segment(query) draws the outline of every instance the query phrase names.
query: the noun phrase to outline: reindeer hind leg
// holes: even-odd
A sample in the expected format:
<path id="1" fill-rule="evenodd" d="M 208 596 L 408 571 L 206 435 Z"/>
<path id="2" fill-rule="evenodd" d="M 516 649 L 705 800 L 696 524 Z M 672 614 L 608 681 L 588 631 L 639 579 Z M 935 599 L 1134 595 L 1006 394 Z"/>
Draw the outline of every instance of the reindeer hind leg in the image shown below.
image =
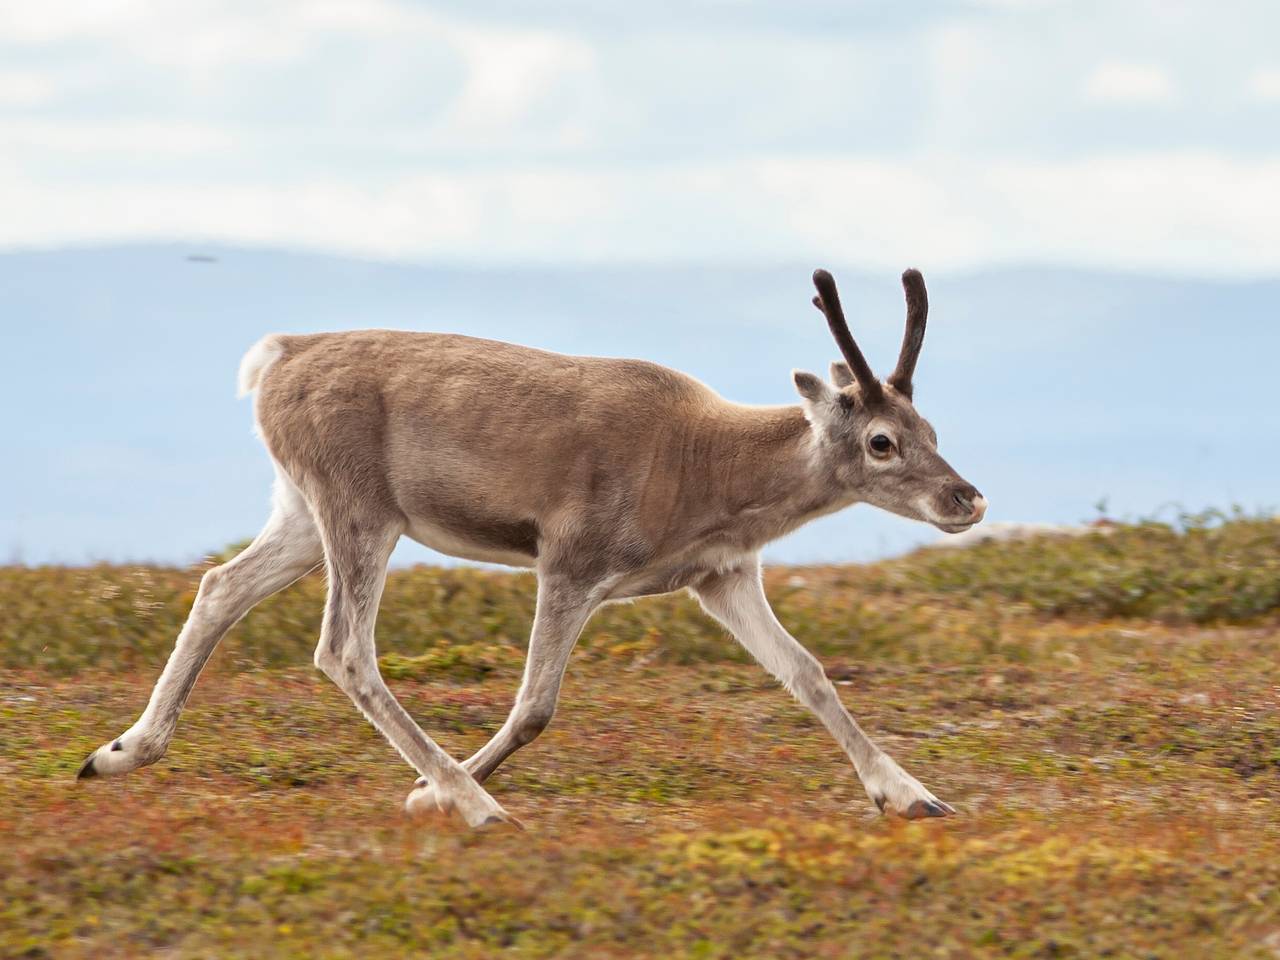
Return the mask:
<path id="1" fill-rule="evenodd" d="M 188 697 L 209 657 L 230 628 L 257 603 L 292 583 L 317 566 L 322 558 L 321 542 L 309 508 L 293 482 L 278 467 L 271 518 L 251 545 L 230 561 L 204 573 L 193 607 L 143 713 L 128 731 L 94 751 L 81 766 L 77 779 L 123 773 L 154 762 L 164 755 Z"/>

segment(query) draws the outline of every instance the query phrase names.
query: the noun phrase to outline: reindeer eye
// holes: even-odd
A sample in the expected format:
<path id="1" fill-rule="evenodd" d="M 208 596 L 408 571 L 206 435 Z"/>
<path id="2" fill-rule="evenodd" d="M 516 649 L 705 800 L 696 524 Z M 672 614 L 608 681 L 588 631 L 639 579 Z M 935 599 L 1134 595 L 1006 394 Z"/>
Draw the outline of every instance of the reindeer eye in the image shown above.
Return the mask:
<path id="1" fill-rule="evenodd" d="M 892 449 L 893 444 L 889 437 L 883 434 L 877 434 L 870 439 L 869 445 L 874 452 L 878 454 L 886 454 Z"/>

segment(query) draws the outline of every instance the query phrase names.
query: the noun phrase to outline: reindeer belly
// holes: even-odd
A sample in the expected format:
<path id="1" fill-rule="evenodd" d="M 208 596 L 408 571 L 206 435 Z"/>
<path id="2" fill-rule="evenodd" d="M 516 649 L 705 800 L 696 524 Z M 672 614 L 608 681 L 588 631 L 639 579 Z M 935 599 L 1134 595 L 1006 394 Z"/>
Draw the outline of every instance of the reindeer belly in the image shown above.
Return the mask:
<path id="1" fill-rule="evenodd" d="M 519 567 L 533 567 L 537 557 L 537 526 L 531 521 L 516 521 L 480 516 L 461 516 L 455 514 L 411 517 L 406 534 L 417 542 L 446 555 L 479 562 L 495 563 Z"/>

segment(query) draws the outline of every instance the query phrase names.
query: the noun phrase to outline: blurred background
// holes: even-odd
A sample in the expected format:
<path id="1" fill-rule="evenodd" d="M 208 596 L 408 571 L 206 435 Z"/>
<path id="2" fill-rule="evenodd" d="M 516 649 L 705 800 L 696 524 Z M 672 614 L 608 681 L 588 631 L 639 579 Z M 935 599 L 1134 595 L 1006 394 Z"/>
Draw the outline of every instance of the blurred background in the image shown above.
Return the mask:
<path id="1" fill-rule="evenodd" d="M 991 521 L 1082 522 L 1102 511 L 1126 519 L 1215 506 L 1270 510 L 1280 461 L 1274 388 L 1280 260 L 1280 10 L 1271 4 L 1022 0 L 937 2 L 421 3 L 404 0 L 0 3 L 0 392 L 6 455 L 0 475 L 0 559 L 10 562 L 190 561 L 255 532 L 266 515 L 271 471 L 233 386 L 239 357 L 262 333 L 375 326 L 474 333 L 567 352 L 644 357 L 688 371 L 735 401 L 792 403 L 791 367 L 823 371 L 838 354 L 808 296 L 814 266 L 836 272 L 855 334 L 881 372 L 891 368 L 902 331 L 901 269 L 918 265 L 929 282 L 933 312 L 917 379 L 917 405 L 937 426 L 944 455 L 989 497 Z M 861 507 L 811 525 L 768 551 L 773 561 L 869 560 L 936 539 L 936 531 Z M 399 563 L 432 558 L 426 549 L 404 546 Z"/>

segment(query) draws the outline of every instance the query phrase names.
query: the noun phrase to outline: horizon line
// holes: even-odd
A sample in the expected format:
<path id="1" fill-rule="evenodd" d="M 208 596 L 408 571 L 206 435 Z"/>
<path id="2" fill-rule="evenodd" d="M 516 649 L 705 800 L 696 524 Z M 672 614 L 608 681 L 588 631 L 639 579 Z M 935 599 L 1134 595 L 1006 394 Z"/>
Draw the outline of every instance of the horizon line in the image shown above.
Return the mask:
<path id="1" fill-rule="evenodd" d="M 36 256 L 173 249 L 192 255 L 217 252 L 338 260 L 359 264 L 397 268 L 449 270 L 482 273 L 505 271 L 567 273 L 595 270 L 685 270 L 689 271 L 797 269 L 810 272 L 822 262 L 864 277 L 876 277 L 913 266 L 909 263 L 896 268 L 869 263 L 817 258 L 811 265 L 799 256 L 783 258 L 742 257 L 721 259 L 692 257 L 673 259 L 651 258 L 564 258 L 548 259 L 497 257 L 488 260 L 471 257 L 452 258 L 435 254 L 420 257 L 344 249 L 338 246 L 277 244 L 212 238 L 155 237 L 147 238 L 89 239 L 58 243 L 0 244 L 0 257 Z M 1138 266 L 1128 267 L 1076 261 L 1029 258 L 1022 260 L 993 260 L 968 266 L 926 268 L 930 277 L 964 281 L 996 274 L 1047 272 L 1159 281 L 1236 285 L 1280 282 L 1280 268 L 1271 272 L 1191 270 L 1179 267 Z"/>

